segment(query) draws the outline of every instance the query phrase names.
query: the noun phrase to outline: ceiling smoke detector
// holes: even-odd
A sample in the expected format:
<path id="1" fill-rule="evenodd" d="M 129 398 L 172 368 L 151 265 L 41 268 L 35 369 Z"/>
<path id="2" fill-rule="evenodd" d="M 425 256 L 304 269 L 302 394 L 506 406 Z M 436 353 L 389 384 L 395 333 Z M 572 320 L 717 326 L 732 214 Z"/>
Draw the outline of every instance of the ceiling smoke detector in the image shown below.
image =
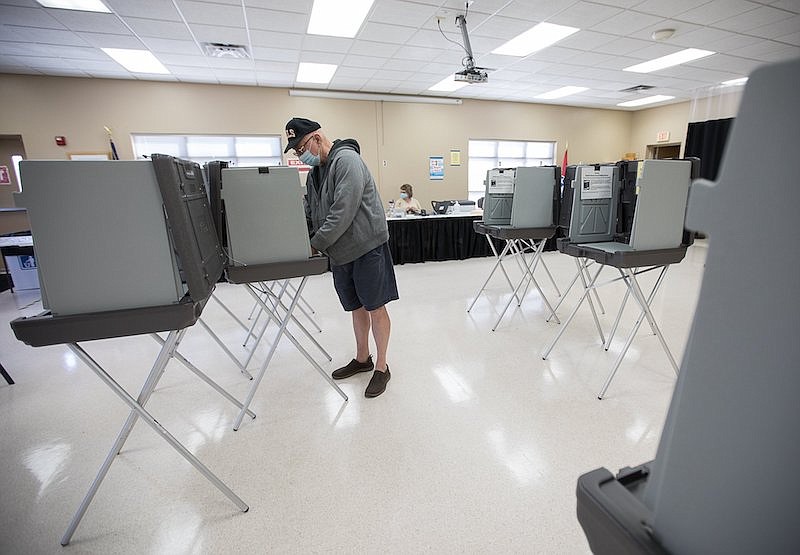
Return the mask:
<path id="1" fill-rule="evenodd" d="M 250 57 L 245 46 L 232 44 L 218 43 L 202 43 L 207 56 L 219 58 L 245 59 L 249 59 Z"/>
<path id="2" fill-rule="evenodd" d="M 652 40 L 660 41 L 667 40 L 673 36 L 675 32 L 675 29 L 662 29 L 654 31 L 651 35 Z"/>

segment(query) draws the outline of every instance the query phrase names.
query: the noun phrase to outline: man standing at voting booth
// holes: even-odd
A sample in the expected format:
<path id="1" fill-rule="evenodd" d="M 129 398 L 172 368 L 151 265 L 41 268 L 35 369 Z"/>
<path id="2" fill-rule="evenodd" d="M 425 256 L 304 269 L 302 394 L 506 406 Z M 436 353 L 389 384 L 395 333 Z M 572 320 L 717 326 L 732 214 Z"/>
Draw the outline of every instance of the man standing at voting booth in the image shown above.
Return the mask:
<path id="1" fill-rule="evenodd" d="M 332 372 L 333 379 L 344 379 L 362 372 L 374 371 L 365 393 L 365 397 L 376 397 L 384 392 L 391 376 L 386 359 L 391 326 L 386 304 L 399 298 L 388 240 L 389 235 L 383 207 L 374 179 L 360 155 L 360 145 L 353 139 L 329 141 L 319 123 L 303 118 L 293 118 L 286 125 L 287 146 L 284 152 L 293 151 L 303 163 L 312 167 L 307 179 L 306 210 L 311 238 L 311 246 L 329 257 L 336 291 L 344 310 L 351 313 L 356 344 L 356 356 L 346 365 Z M 370 328 L 376 344 L 377 358 L 374 362 L 369 350 Z"/>

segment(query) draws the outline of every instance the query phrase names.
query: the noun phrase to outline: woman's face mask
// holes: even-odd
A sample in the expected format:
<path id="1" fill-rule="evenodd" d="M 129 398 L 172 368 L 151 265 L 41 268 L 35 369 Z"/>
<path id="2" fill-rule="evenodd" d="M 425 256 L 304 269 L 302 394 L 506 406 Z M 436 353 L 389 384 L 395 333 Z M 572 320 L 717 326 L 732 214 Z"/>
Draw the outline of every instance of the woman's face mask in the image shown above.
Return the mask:
<path id="1" fill-rule="evenodd" d="M 400 193 L 400 198 L 403 199 L 407 199 L 408 197 L 407 193 L 403 192 Z"/>

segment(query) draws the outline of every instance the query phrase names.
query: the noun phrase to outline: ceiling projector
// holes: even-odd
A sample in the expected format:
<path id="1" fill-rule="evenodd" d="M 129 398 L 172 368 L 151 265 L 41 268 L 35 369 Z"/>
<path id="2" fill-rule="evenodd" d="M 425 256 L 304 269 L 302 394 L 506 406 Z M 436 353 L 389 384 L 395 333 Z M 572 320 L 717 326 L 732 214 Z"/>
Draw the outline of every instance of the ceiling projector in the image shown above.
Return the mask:
<path id="1" fill-rule="evenodd" d="M 488 82 L 488 76 L 487 72 L 476 68 L 471 69 L 467 69 L 454 73 L 454 80 L 469 83 L 484 83 Z"/>

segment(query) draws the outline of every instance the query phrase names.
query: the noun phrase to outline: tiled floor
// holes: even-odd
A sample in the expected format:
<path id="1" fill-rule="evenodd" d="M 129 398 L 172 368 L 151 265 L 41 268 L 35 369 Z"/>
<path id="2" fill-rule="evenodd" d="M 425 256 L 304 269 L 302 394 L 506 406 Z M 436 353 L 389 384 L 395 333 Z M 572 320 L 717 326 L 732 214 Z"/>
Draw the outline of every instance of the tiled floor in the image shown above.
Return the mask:
<path id="1" fill-rule="evenodd" d="M 520 310 L 513 307 L 495 332 L 489 331 L 510 292 L 498 275 L 469 314 L 465 310 L 493 264 L 491 258 L 397 266 L 401 300 L 389 306 L 393 327 L 389 358 L 393 376 L 386 393 L 375 400 L 362 397 L 370 375 L 366 373 L 339 383 L 351 399 L 346 404 L 287 341 L 282 342 L 252 405 L 258 416 L 233 432 L 234 407 L 173 360 L 147 407 L 155 417 L 251 506 L 247 514 L 240 511 L 145 425 L 137 425 L 66 549 L 58 542 L 127 415 L 127 407 L 65 347 L 30 348 L 15 339 L 6 321 L 41 310 L 35 292 L 0 293 L 0 359 L 17 383 L 0 387 L 0 553 L 62 553 L 411 552 L 586 553 L 589 549 L 575 515 L 575 486 L 579 474 L 603 466 L 613 470 L 653 459 L 676 376 L 658 342 L 643 325 L 603 402 L 595 398 L 636 314 L 629 308 L 609 353 L 601 348 L 588 308 L 582 309 L 546 362 L 539 355 L 559 326 L 545 321 L 544 306 L 535 291 L 528 294 Z M 691 248 L 684 262 L 671 268 L 653 309 L 679 362 L 696 303 L 706 249 L 702 241 Z M 156 354 L 157 344 L 146 336 L 90 343 L 85 347 L 126 389 L 138 391 Z M 340 310 L 328 274 L 311 279 L 305 293 L 324 332 L 315 336 L 335 357 L 327 372 L 353 355 L 349 316 Z M 241 400 L 251 385 L 203 330 L 195 325 L 187 334 L 180 351 Z M 213 303 L 203 314 L 233 348 L 241 343 L 242 331 Z M 217 295 L 243 317 L 250 312 L 251 299 L 240 287 L 221 285 Z M 545 252 L 545 260 L 562 287 L 575 273 L 573 258 Z M 607 312 L 600 320 L 609 329 L 624 289 L 618 283 L 600 291 Z M 573 290 L 558 313 L 564 319 L 578 297 Z M 545 293 L 555 298 L 552 287 L 542 278 Z"/>

